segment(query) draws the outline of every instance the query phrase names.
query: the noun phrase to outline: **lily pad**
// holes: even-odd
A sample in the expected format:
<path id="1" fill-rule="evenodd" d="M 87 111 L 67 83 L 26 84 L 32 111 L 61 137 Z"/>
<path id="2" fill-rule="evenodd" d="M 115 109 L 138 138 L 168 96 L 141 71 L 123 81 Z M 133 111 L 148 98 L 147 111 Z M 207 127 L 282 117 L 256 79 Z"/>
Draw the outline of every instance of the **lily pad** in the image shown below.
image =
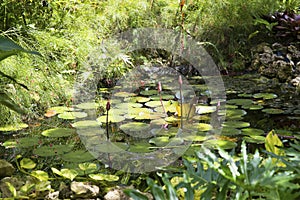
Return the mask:
<path id="1" fill-rule="evenodd" d="M 148 147 L 152 147 L 151 146 L 149 143 L 145 142 L 136 142 L 131 145 L 129 147 L 128 151 L 138 153 L 147 153 L 153 151 Z"/>
<path id="2" fill-rule="evenodd" d="M 138 103 L 119 103 L 121 104 L 117 104 L 116 107 L 117 108 L 126 110 L 124 111 L 127 112 L 125 111 L 132 108 L 139 108 L 143 106 L 142 104 Z"/>
<path id="3" fill-rule="evenodd" d="M 85 136 L 88 137 L 88 136 L 103 135 L 104 133 L 104 129 L 100 129 L 99 127 L 92 127 L 88 128 L 88 127 L 86 128 L 78 129 L 77 128 L 76 133 L 81 136 Z"/>
<path id="4" fill-rule="evenodd" d="M 139 132 L 148 133 L 146 132 L 150 131 L 150 125 L 146 123 L 138 122 L 132 122 L 130 123 L 124 124 L 120 126 L 120 129 L 126 133 L 135 132 Z M 146 133 L 145 135 L 147 135 Z"/>
<path id="5" fill-rule="evenodd" d="M 249 122 L 237 121 L 227 121 L 222 124 L 223 127 L 236 128 L 242 128 L 249 127 L 250 125 L 250 123 Z"/>
<path id="6" fill-rule="evenodd" d="M 263 109 L 262 112 L 264 112 L 268 114 L 282 114 L 284 111 L 280 109 L 270 108 L 266 108 L 268 109 Z"/>
<path id="7" fill-rule="evenodd" d="M 265 108 L 261 105 L 245 105 L 241 107 L 244 109 L 255 110 L 259 110 Z"/>
<path id="8" fill-rule="evenodd" d="M 216 106 L 209 106 L 199 105 L 197 106 L 196 107 L 196 113 L 199 114 L 203 114 L 212 113 L 216 111 Z"/>
<path id="9" fill-rule="evenodd" d="M 260 129 L 250 128 L 246 128 L 242 129 L 242 134 L 250 136 L 257 135 L 263 135 L 264 133 L 264 131 Z"/>
<path id="10" fill-rule="evenodd" d="M 252 100 L 248 99 L 230 99 L 232 100 L 228 100 L 227 103 L 241 106 L 248 105 L 252 104 L 254 102 Z"/>
<path id="11" fill-rule="evenodd" d="M 99 107 L 100 105 L 94 102 L 85 102 L 87 103 L 83 103 L 76 105 L 77 108 L 84 109 L 95 109 Z"/>
<path id="12" fill-rule="evenodd" d="M 149 143 L 153 144 L 160 147 L 165 146 L 169 143 L 169 137 L 165 136 L 160 136 L 162 137 L 151 138 L 149 141 Z"/>
<path id="13" fill-rule="evenodd" d="M 198 131 L 205 132 L 213 129 L 212 125 L 204 123 L 195 123 L 193 127 L 194 128 Z"/>
<path id="14" fill-rule="evenodd" d="M 124 99 L 126 101 L 130 100 L 128 101 L 133 102 L 144 103 L 150 101 L 150 98 L 146 97 L 136 96 L 138 97 L 132 97 Z"/>
<path id="15" fill-rule="evenodd" d="M 36 155 L 43 157 L 53 156 L 58 155 L 64 154 L 64 153 L 72 151 L 73 145 L 51 145 L 53 146 L 48 145 L 46 146 L 42 146 L 35 149 L 34 149 L 33 153 Z"/>
<path id="16" fill-rule="evenodd" d="M 83 112 L 64 112 L 60 114 L 59 113 L 58 118 L 72 120 L 78 118 L 83 118 L 87 116 L 87 113 Z"/>
<path id="17" fill-rule="evenodd" d="M 16 123 L 18 124 L 10 125 L 6 125 L 2 127 L 0 127 L 0 132 L 5 132 L 18 131 L 24 129 L 28 127 L 28 125 L 24 123 Z"/>
<path id="18" fill-rule="evenodd" d="M 123 151 L 127 149 L 128 149 L 128 145 L 125 143 L 119 142 L 115 142 L 103 141 L 101 142 L 96 140 L 95 143 L 96 144 L 91 145 L 91 143 L 88 143 L 89 149 L 89 150 L 93 152 L 104 153 L 115 153 Z"/>
<path id="19" fill-rule="evenodd" d="M 243 116 L 247 114 L 248 113 L 244 110 L 238 109 L 227 109 L 226 112 L 226 118 L 229 119 L 233 119 L 231 120 L 237 119 L 241 119 L 242 117 Z"/>
<path id="20" fill-rule="evenodd" d="M 127 92 L 118 92 L 116 93 L 112 96 L 121 97 L 130 97 L 135 96 L 138 94 Z"/>
<path id="21" fill-rule="evenodd" d="M 237 146 L 236 142 L 234 142 L 229 140 L 213 139 L 212 140 L 208 140 L 205 142 L 205 146 L 209 147 L 210 148 L 215 148 L 219 147 L 223 149 L 232 149 L 236 147 Z"/>
<path id="22" fill-rule="evenodd" d="M 158 92 L 157 90 L 143 90 L 145 91 L 141 91 L 140 94 L 144 96 L 151 96 L 159 93 Z"/>
<path id="23" fill-rule="evenodd" d="M 262 98 L 266 100 L 268 99 L 272 99 L 277 98 L 277 95 L 273 93 L 256 93 L 258 94 L 254 94 L 253 97 L 256 98 Z"/>
<path id="24" fill-rule="evenodd" d="M 117 123 L 125 120 L 125 117 L 124 117 L 120 115 L 109 114 L 108 117 L 108 122 Z M 105 116 L 101 116 L 97 118 L 97 121 L 102 123 L 106 123 L 107 120 L 107 116 L 103 115 Z"/>
<path id="25" fill-rule="evenodd" d="M 235 136 L 240 134 L 241 132 L 242 131 L 233 127 L 223 127 L 222 132 L 221 134 L 225 136 Z"/>
<path id="26" fill-rule="evenodd" d="M 237 95 L 239 96 L 237 97 L 250 98 L 254 95 L 247 93 L 242 93 Z"/>
<path id="27" fill-rule="evenodd" d="M 72 108 L 64 106 L 55 106 L 57 107 L 52 107 L 47 109 L 47 113 L 49 111 L 54 111 L 58 114 L 66 112 L 70 112 L 74 110 L 74 108 Z"/>
<path id="28" fill-rule="evenodd" d="M 162 106 L 161 103 L 161 101 L 150 101 L 145 104 L 145 105 L 149 107 L 153 108 L 157 107 Z M 163 105 L 168 104 L 168 101 L 162 101 Z"/>
<path id="29" fill-rule="evenodd" d="M 72 124 L 71 123 L 72 127 L 79 129 L 86 128 L 96 127 L 100 127 L 101 123 L 99 121 L 91 120 L 82 120 L 84 121 L 79 121 Z"/>
<path id="30" fill-rule="evenodd" d="M 75 129 L 63 128 L 52 128 L 54 129 L 49 129 L 42 132 L 42 135 L 48 137 L 52 137 L 56 138 L 61 137 L 67 137 L 75 133 L 76 132 Z"/>
<path id="31" fill-rule="evenodd" d="M 36 137 L 26 137 L 22 138 L 10 140 L 5 141 L 2 145 L 3 146 L 6 148 L 14 148 L 16 147 L 21 148 L 25 148 L 34 146 L 39 144 L 39 141 L 40 139 Z"/>
<path id="32" fill-rule="evenodd" d="M 247 136 L 243 137 L 243 141 L 244 140 L 248 143 L 263 144 L 265 143 L 265 138 L 264 136 L 254 135 L 249 137 Z"/>
<path id="33" fill-rule="evenodd" d="M 73 151 L 69 153 L 62 155 L 62 159 L 65 161 L 70 162 L 74 162 L 78 163 L 90 161 L 95 159 L 88 151 L 84 150 L 76 150 L 78 151 Z"/>

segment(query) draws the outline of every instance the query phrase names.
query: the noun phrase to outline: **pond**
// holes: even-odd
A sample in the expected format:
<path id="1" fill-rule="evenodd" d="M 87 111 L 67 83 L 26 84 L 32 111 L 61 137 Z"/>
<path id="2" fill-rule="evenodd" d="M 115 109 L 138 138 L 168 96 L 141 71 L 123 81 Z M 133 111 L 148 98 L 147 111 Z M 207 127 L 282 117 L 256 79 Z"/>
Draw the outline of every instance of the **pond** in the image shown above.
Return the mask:
<path id="1" fill-rule="evenodd" d="M 135 168 L 133 172 L 151 171 L 160 166 L 166 166 L 183 155 L 192 155 L 194 151 L 204 145 L 213 148 L 219 145 L 225 149 L 235 148 L 243 139 L 254 148 L 258 147 L 265 142 L 265 136 L 269 131 L 274 130 L 284 142 L 300 138 L 300 98 L 291 86 L 268 79 L 257 75 L 227 76 L 222 77 L 226 91 L 226 99 L 213 99 L 211 92 L 205 83 L 205 77 L 197 76 L 185 78 L 175 73 L 167 78 L 160 76 L 142 79 L 137 82 L 130 77 L 120 82 L 113 88 L 98 88 L 96 96 L 92 96 L 95 101 L 85 98 L 83 102 L 78 101 L 71 107 L 58 106 L 50 108 L 46 111 L 44 119 L 27 128 L 25 124 L 21 124 L 18 131 L 9 130 L 9 127 L 2 127 L 1 138 L 1 158 L 12 160 L 16 155 L 20 154 L 24 157 L 38 158 L 40 167 L 48 169 L 52 166 L 72 166 L 77 163 L 93 161 L 97 158 L 103 163 L 115 169 L 124 169 L 124 159 L 127 163 L 129 168 Z M 121 161 L 112 163 L 112 159 Z"/>

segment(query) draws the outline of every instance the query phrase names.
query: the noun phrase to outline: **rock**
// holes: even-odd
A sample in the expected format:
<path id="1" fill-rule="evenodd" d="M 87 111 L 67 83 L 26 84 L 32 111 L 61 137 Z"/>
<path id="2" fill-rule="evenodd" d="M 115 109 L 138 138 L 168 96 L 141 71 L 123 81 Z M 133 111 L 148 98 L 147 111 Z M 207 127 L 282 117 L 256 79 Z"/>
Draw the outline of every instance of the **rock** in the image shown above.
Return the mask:
<path id="1" fill-rule="evenodd" d="M 104 196 L 104 200 L 133 200 L 133 198 L 127 196 L 122 190 L 127 188 L 123 188 L 117 187 L 111 190 Z M 153 196 L 149 193 L 144 193 L 142 192 L 140 193 L 146 196 L 147 196 L 148 200 L 153 200 Z"/>
<path id="2" fill-rule="evenodd" d="M 296 87 L 300 87 L 300 76 L 299 76 L 295 78 L 290 81 L 291 84 Z"/>
<path id="3" fill-rule="evenodd" d="M 0 193 L 2 193 L 2 196 L 1 197 L 5 198 L 9 197 L 13 197 L 12 194 L 9 189 L 7 184 L 5 183 L 8 182 L 12 185 L 14 186 L 14 187 L 17 191 L 21 189 L 20 188 L 24 185 L 24 182 L 20 181 L 18 178 L 12 177 L 5 177 L 7 178 L 3 178 L 0 183 Z"/>
<path id="4" fill-rule="evenodd" d="M 94 198 L 99 195 L 99 187 L 95 185 L 91 185 L 90 183 L 86 182 L 79 182 L 73 181 L 71 184 L 71 189 L 74 194 L 74 195 L 71 196 L 76 199 L 81 198 L 85 199 Z"/>
<path id="5" fill-rule="evenodd" d="M 5 160 L 0 159 L 0 178 L 11 176 L 14 173 L 15 169 L 12 164 L 11 164 Z"/>
<path id="6" fill-rule="evenodd" d="M 44 198 L 47 200 L 58 200 L 59 198 L 59 191 L 54 191 L 56 192 L 51 192 Z"/>

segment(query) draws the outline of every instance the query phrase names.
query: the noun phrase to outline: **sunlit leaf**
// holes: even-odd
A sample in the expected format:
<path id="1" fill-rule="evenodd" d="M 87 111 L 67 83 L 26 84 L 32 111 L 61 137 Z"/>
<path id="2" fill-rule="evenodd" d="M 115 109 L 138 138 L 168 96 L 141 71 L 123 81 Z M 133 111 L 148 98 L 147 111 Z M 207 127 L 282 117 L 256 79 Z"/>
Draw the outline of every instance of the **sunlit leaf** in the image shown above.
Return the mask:
<path id="1" fill-rule="evenodd" d="M 31 169 L 35 168 L 36 164 L 35 162 L 28 158 L 23 158 L 20 162 L 20 166 L 23 168 L 27 169 Z"/>

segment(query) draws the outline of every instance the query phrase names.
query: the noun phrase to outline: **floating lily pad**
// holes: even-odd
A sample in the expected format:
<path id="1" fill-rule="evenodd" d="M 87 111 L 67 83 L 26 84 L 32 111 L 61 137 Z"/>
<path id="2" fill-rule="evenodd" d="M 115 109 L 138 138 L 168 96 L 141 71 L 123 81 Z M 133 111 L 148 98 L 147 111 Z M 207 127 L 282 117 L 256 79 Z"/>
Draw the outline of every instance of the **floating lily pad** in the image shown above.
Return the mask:
<path id="1" fill-rule="evenodd" d="M 225 136 L 232 136 L 239 135 L 241 132 L 242 131 L 233 127 L 223 127 L 221 134 Z"/>
<path id="2" fill-rule="evenodd" d="M 93 152 L 104 153 L 115 153 L 123 151 L 128 149 L 128 145 L 125 143 L 119 142 L 99 141 L 96 140 L 94 145 L 90 145 L 93 143 L 89 143 L 88 148 L 89 146 L 89 150 Z"/>
<path id="3" fill-rule="evenodd" d="M 254 95 L 246 93 L 242 93 L 237 95 L 240 97 L 249 98 L 250 98 Z"/>
<path id="4" fill-rule="evenodd" d="M 78 121 L 70 125 L 73 125 L 71 126 L 78 129 L 87 128 L 96 127 L 100 127 L 101 123 L 99 121 L 91 120 L 84 120 L 82 121 Z"/>
<path id="5" fill-rule="evenodd" d="M 277 95 L 273 93 L 256 93 L 258 94 L 254 94 L 253 97 L 256 98 L 262 98 L 266 100 L 268 99 L 272 99 L 277 98 Z"/>
<path id="6" fill-rule="evenodd" d="M 64 112 L 60 114 L 59 113 L 58 118 L 72 120 L 78 118 L 83 118 L 87 116 L 87 113 L 83 112 Z"/>
<path id="7" fill-rule="evenodd" d="M 275 128 L 275 133 L 283 136 L 292 136 L 293 134 L 293 132 L 288 130 L 276 129 Z"/>
<path id="8" fill-rule="evenodd" d="M 193 128 L 194 128 L 198 131 L 205 132 L 213 129 L 212 125 L 204 123 L 195 123 L 194 125 L 193 123 Z"/>
<path id="9" fill-rule="evenodd" d="M 181 118 L 173 117 L 175 116 L 172 116 L 164 118 L 164 120 L 171 123 L 175 123 L 181 120 L 179 119 Z"/>
<path id="10" fill-rule="evenodd" d="M 16 147 L 21 148 L 25 148 L 35 146 L 39 144 L 39 141 L 40 139 L 36 137 L 26 137 L 22 138 L 10 140 L 5 141 L 2 145 L 3 146 L 6 148 L 14 148 Z"/>
<path id="11" fill-rule="evenodd" d="M 63 154 L 72 150 L 73 146 L 74 145 L 51 145 L 53 146 L 48 145 L 46 146 L 42 146 L 35 149 L 34 149 L 33 153 L 39 156 L 44 157 L 59 155 Z"/>
<path id="12" fill-rule="evenodd" d="M 253 101 L 249 99 L 230 99 L 232 100 L 228 100 L 227 103 L 237 105 L 244 106 L 245 105 L 249 105 L 253 103 Z"/>
<path id="13" fill-rule="evenodd" d="M 124 111 L 127 112 L 125 111 L 132 108 L 139 108 L 143 106 L 142 104 L 138 103 L 119 103 L 121 104 L 117 104 L 116 107 L 117 108 L 126 110 Z"/>
<path id="14" fill-rule="evenodd" d="M 248 113 L 244 110 L 238 109 L 232 109 L 234 110 L 230 109 L 227 109 L 226 112 L 226 116 L 227 120 L 228 118 L 233 120 L 234 119 L 241 119 L 242 117 L 243 116 L 247 114 Z"/>
<path id="15" fill-rule="evenodd" d="M 250 125 L 250 123 L 249 122 L 237 121 L 227 121 L 222 124 L 223 127 L 238 128 L 242 128 L 249 127 Z"/>
<path id="16" fill-rule="evenodd" d="M 138 94 L 127 92 L 118 92 L 114 94 L 114 96 L 119 97 L 128 97 L 135 96 Z"/>
<path id="17" fill-rule="evenodd" d="M 242 134 L 250 136 L 259 135 L 263 135 L 264 133 L 264 131 L 260 129 L 250 128 L 246 128 L 242 129 Z"/>
<path id="18" fill-rule="evenodd" d="M 173 100 L 174 99 L 174 95 L 162 94 L 164 95 L 159 96 L 161 95 L 151 96 L 151 98 L 150 96 L 151 100 L 156 101 L 160 101 L 160 99 L 165 100 Z"/>
<path id="19" fill-rule="evenodd" d="M 2 127 L 0 127 L 0 132 L 5 132 L 18 131 L 24 129 L 28 127 L 28 125 L 24 123 L 16 123 L 18 124 L 10 125 L 6 125 Z"/>
<path id="20" fill-rule="evenodd" d="M 270 108 L 266 108 L 268 109 L 263 109 L 262 112 L 264 112 L 268 114 L 282 114 L 284 111 L 280 109 Z"/>
<path id="21" fill-rule="evenodd" d="M 263 106 L 261 105 L 246 105 L 242 106 L 243 109 L 256 110 L 264 109 L 263 108 Z"/>
<path id="22" fill-rule="evenodd" d="M 89 127 L 91 128 L 86 127 L 88 128 L 77 129 L 76 132 L 78 135 L 83 136 L 88 136 L 103 135 L 104 133 L 104 129 L 100 129 L 99 127 Z"/>
<path id="23" fill-rule="evenodd" d="M 57 107 L 52 107 L 47 109 L 47 113 L 49 111 L 54 111 L 58 114 L 66 112 L 70 112 L 74 110 L 74 108 L 67 107 L 63 106 L 55 106 Z"/>
<path id="24" fill-rule="evenodd" d="M 144 103 L 150 101 L 150 98 L 146 97 L 137 96 L 135 97 L 129 97 L 124 99 L 124 101 L 136 102 L 140 103 Z"/>
<path id="25" fill-rule="evenodd" d="M 207 136 L 197 135 L 191 135 L 187 136 L 183 136 L 183 139 L 189 141 L 198 142 L 202 142 L 206 140 L 207 140 Z"/>
<path id="26" fill-rule="evenodd" d="M 84 109 L 95 109 L 99 107 L 100 105 L 94 102 L 85 102 L 87 103 L 83 103 L 76 105 L 77 108 Z"/>
<path id="27" fill-rule="evenodd" d="M 117 123 L 125 120 L 125 117 L 120 115 L 109 114 L 108 117 L 108 122 Z M 105 115 L 103 116 L 101 116 L 97 118 L 97 122 L 98 121 L 102 123 L 106 123 L 107 119 L 107 116 Z"/>
<path id="28" fill-rule="evenodd" d="M 64 161 L 70 162 L 74 162 L 78 163 L 90 161 L 95 159 L 88 151 L 84 150 L 76 150 L 78 151 L 73 151 L 69 153 L 65 154 L 61 156 Z"/>
<path id="29" fill-rule="evenodd" d="M 136 142 L 132 144 L 129 147 L 128 151 L 138 153 L 147 153 L 152 151 L 154 151 L 149 148 L 150 147 L 152 146 L 149 143 L 145 142 Z"/>
<path id="30" fill-rule="evenodd" d="M 145 105 L 149 107 L 153 108 L 157 107 L 162 106 L 161 101 L 150 101 L 145 104 Z M 168 104 L 168 101 L 162 101 L 163 105 Z"/>
<path id="31" fill-rule="evenodd" d="M 169 112 L 174 113 L 176 112 L 176 105 L 174 104 L 169 104 L 165 105 L 164 103 L 164 106 L 165 112 Z M 163 107 L 161 106 L 157 107 L 154 109 L 157 113 L 158 112 L 163 113 Z"/>
<path id="32" fill-rule="evenodd" d="M 196 113 L 199 114 L 203 114 L 212 113 L 216 111 L 216 106 L 209 106 L 199 105 L 197 106 L 196 107 Z"/>
<path id="33" fill-rule="evenodd" d="M 67 137 L 77 132 L 76 131 L 75 129 L 63 128 L 56 128 L 52 129 L 49 129 L 42 132 L 42 135 L 48 137 L 52 137 L 56 138 L 61 137 Z"/>
<path id="34" fill-rule="evenodd" d="M 157 90 L 143 90 L 145 91 L 141 91 L 140 94 L 144 96 L 151 96 L 159 93 L 158 92 Z"/>
<path id="35" fill-rule="evenodd" d="M 150 129 L 150 125 L 145 123 L 139 122 L 132 122 L 130 123 L 124 124 L 120 126 L 120 129 L 126 133 L 131 132 L 148 132 Z"/>
<path id="36" fill-rule="evenodd" d="M 243 137 L 243 141 L 244 140 L 248 143 L 263 144 L 265 143 L 265 137 L 263 136 L 254 135 L 249 137 L 247 136 Z"/>
<path id="37" fill-rule="evenodd" d="M 227 109 L 237 109 L 238 107 L 239 106 L 235 105 L 226 104 L 225 107 Z"/>
<path id="38" fill-rule="evenodd" d="M 165 136 L 160 136 L 162 137 L 151 138 L 149 141 L 149 143 L 153 144 L 160 147 L 165 146 L 169 143 L 169 137 Z"/>
<path id="39" fill-rule="evenodd" d="M 219 147 L 223 149 L 232 149 L 236 147 L 237 146 L 236 142 L 234 142 L 229 140 L 213 139 L 212 140 L 208 140 L 205 142 L 205 146 L 209 147 L 210 148 L 215 148 Z"/>

